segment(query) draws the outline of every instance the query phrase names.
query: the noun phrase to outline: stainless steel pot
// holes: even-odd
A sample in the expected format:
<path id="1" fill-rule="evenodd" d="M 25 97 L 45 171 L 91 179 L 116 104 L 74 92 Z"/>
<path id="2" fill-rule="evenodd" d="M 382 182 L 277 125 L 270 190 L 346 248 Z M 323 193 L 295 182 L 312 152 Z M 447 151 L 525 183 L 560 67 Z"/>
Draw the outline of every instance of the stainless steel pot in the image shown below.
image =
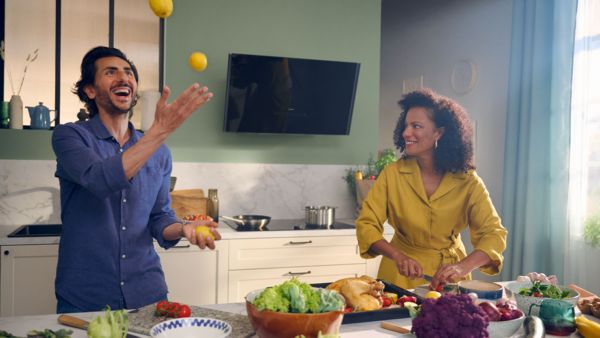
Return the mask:
<path id="1" fill-rule="evenodd" d="M 314 226 L 319 226 L 324 227 L 333 225 L 335 222 L 335 207 L 329 206 L 305 206 L 305 221 L 307 225 Z"/>

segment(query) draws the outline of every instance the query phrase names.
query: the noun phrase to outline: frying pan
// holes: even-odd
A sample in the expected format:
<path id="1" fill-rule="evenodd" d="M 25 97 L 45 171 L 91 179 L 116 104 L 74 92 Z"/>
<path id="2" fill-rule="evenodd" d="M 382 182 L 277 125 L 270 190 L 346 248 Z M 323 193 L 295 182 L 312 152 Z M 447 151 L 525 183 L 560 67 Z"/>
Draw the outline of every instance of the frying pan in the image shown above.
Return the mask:
<path id="1" fill-rule="evenodd" d="M 232 217 L 224 216 L 219 216 L 222 218 L 233 222 L 237 224 L 238 228 L 254 229 L 261 229 L 265 227 L 270 221 L 272 217 L 261 215 L 237 215 Z"/>

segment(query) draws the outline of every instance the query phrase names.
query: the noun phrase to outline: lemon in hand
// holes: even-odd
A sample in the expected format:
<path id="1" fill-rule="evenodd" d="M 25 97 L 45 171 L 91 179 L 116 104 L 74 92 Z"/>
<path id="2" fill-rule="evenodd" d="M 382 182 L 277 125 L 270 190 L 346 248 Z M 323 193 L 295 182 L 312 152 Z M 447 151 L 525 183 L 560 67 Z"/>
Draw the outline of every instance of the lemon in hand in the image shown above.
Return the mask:
<path id="1" fill-rule="evenodd" d="M 196 234 L 200 233 L 205 239 L 209 237 L 213 240 L 215 240 L 215 238 L 213 234 L 210 230 L 208 226 L 202 225 L 200 225 L 195 228 L 195 232 Z"/>
<path id="2" fill-rule="evenodd" d="M 441 293 L 436 291 L 428 291 L 424 296 L 424 298 L 429 299 L 436 299 L 441 297 Z"/>
<path id="3" fill-rule="evenodd" d="M 172 14 L 173 8 L 173 4 L 172 0 L 149 0 L 149 4 L 152 10 L 158 17 L 163 18 L 163 19 L 168 17 Z"/>
<path id="4" fill-rule="evenodd" d="M 189 63 L 192 68 L 193 69 L 199 72 L 201 72 L 205 70 L 207 66 L 207 58 L 205 54 L 200 52 L 193 52 L 192 54 L 191 52 L 189 59 Z"/>

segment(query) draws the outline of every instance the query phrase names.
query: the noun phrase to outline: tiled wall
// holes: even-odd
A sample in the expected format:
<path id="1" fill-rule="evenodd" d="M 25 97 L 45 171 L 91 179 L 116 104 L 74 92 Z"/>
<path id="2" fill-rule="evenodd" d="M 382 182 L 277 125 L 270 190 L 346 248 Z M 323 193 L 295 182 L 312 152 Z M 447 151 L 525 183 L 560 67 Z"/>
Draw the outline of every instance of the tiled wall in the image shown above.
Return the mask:
<path id="1" fill-rule="evenodd" d="M 254 214 L 263 214 L 278 219 L 304 218 L 304 206 L 309 205 L 325 205 L 336 206 L 336 219 L 354 217 L 355 208 L 354 201 L 343 178 L 347 165 L 300 165 L 217 163 L 192 163 L 178 162 L 173 165 L 173 176 L 178 177 L 175 190 L 182 189 L 203 188 L 206 194 L 209 188 L 218 188 L 221 215 Z M 0 160 L 0 226 L 11 226 L 34 223 L 60 223 L 60 198 L 58 181 L 54 176 L 56 161 L 36 160 Z"/>

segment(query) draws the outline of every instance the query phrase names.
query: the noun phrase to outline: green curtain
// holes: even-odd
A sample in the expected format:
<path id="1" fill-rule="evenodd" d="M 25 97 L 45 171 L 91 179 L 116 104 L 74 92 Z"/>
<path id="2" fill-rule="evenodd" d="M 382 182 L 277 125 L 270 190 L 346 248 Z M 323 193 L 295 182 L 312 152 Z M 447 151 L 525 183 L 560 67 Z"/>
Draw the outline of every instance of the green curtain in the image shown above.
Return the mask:
<path id="1" fill-rule="evenodd" d="M 577 1 L 549 0 L 514 0 L 513 15 L 504 163 L 502 221 L 509 232 L 504 268 L 501 275 L 503 280 L 513 280 L 519 275 L 534 271 L 557 275 L 562 282 L 563 265 L 568 236 L 567 220 L 571 89 Z"/>

